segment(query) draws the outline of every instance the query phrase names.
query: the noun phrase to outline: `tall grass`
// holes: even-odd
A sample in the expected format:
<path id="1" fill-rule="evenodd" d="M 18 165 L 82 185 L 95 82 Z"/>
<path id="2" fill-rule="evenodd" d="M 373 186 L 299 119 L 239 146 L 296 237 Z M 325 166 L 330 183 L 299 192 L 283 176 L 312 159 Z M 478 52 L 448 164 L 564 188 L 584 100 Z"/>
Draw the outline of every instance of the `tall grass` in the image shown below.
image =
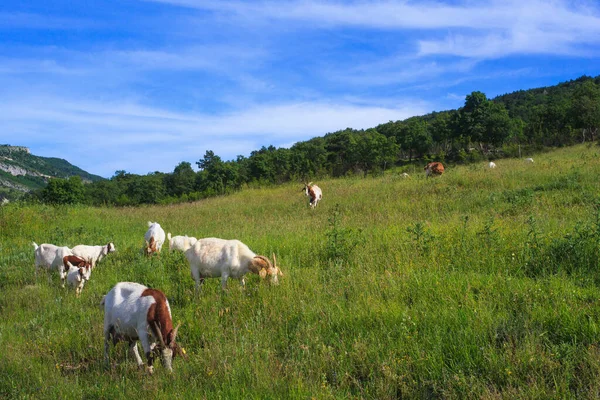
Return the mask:
<path id="1" fill-rule="evenodd" d="M 600 157 L 596 148 L 578 146 L 540 155 L 533 166 L 518 160 L 502 160 L 494 171 L 483 164 L 451 168 L 439 179 L 425 179 L 422 175 L 403 180 L 394 170 L 378 178 L 352 178 L 319 182 L 325 198 L 314 211 L 294 184 L 270 189 L 250 189 L 231 196 L 172 206 L 129 208 L 56 207 L 12 205 L 0 208 L 0 396 L 11 398 L 111 398 L 148 396 L 154 398 L 564 398 L 596 398 L 600 396 L 599 268 L 600 216 L 598 209 Z M 172 376 L 159 366 L 152 377 L 138 371 L 124 343 L 111 350 L 111 367 L 104 368 L 101 297 L 118 281 L 134 281 L 163 290 L 169 298 L 175 322 L 182 321 L 179 338 L 190 359 L 175 359 Z M 223 294 L 219 280 L 208 280 L 198 297 L 183 254 L 163 252 L 160 257 L 146 258 L 140 253 L 148 220 L 157 221 L 170 233 L 241 239 L 260 255 L 275 253 L 285 275 L 278 286 L 270 286 L 251 275 L 244 291 L 232 280 Z M 59 286 L 58 278 L 34 277 L 32 241 L 63 245 L 116 243 L 117 250 L 98 265 L 80 298 Z"/>

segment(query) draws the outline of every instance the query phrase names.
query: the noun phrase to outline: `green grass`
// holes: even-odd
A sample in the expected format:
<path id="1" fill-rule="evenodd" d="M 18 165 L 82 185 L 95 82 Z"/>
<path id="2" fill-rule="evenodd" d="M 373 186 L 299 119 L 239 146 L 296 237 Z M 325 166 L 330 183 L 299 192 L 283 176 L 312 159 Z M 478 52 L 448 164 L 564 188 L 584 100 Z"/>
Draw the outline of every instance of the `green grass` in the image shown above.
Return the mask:
<path id="1" fill-rule="evenodd" d="M 599 262 L 600 220 L 598 215 L 600 152 L 596 147 L 576 146 L 536 156 L 534 166 L 519 160 L 499 160 L 497 170 L 486 169 L 487 163 L 451 168 L 440 179 L 426 179 L 418 172 L 404 180 L 394 170 L 379 178 L 326 180 L 317 182 L 324 192 L 324 200 L 312 211 L 298 184 L 268 189 L 249 189 L 233 195 L 190 204 L 129 208 L 52 207 L 8 205 L 0 209 L 0 397 L 17 398 L 373 398 L 598 398 L 600 394 Z M 188 360 L 174 359 L 172 376 L 159 366 L 152 377 L 138 370 L 124 343 L 111 350 L 111 368 L 104 368 L 101 297 L 118 281 L 135 281 L 163 290 L 169 298 L 175 322 L 183 322 L 178 339 L 190 355 Z M 198 298 L 183 254 L 163 252 L 160 257 L 146 258 L 141 253 L 147 220 L 159 221 L 167 232 L 204 237 L 238 238 L 264 256 L 275 252 L 284 274 L 280 286 L 269 286 L 250 275 L 245 291 L 233 280 L 224 294 L 218 279 L 208 280 Z M 32 240 L 63 245 L 115 243 L 118 250 L 100 263 L 80 298 L 42 275 L 35 279 Z"/>

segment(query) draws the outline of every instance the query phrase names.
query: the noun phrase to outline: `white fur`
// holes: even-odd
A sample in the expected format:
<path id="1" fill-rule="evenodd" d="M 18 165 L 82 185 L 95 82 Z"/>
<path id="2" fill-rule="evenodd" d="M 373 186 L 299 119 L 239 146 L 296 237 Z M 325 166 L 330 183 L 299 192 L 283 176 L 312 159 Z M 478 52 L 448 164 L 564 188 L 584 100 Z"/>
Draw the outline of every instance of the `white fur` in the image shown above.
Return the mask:
<path id="1" fill-rule="evenodd" d="M 91 272 L 92 268 L 88 266 L 89 267 L 76 267 L 67 262 L 69 268 L 67 272 L 67 281 L 70 287 L 73 287 L 76 291 L 76 295 L 79 296 L 84 286 L 85 282 L 89 280 L 91 276 Z"/>
<path id="2" fill-rule="evenodd" d="M 533 158 L 526 158 L 524 161 L 527 163 L 534 163 L 534 162 Z"/>
<path id="3" fill-rule="evenodd" d="M 490 161 L 489 164 L 489 168 L 492 169 L 496 168 L 497 166 L 494 162 Z"/>
<path id="4" fill-rule="evenodd" d="M 196 283 L 196 290 L 199 289 L 203 278 L 208 278 L 221 277 L 222 288 L 225 289 L 229 277 L 239 279 L 241 284 L 245 284 L 244 277 L 249 271 L 249 265 L 255 257 L 257 255 L 249 249 L 248 246 L 238 240 L 227 240 L 216 238 L 199 239 L 189 250 L 185 251 L 185 255 L 190 265 L 192 276 Z M 277 283 L 277 273 L 273 277 L 273 283 Z"/>
<path id="5" fill-rule="evenodd" d="M 52 244 L 42 244 L 38 246 L 35 242 L 32 242 L 34 249 L 36 271 L 41 268 L 45 268 L 48 272 L 54 269 L 58 270 L 58 271 L 64 286 L 65 270 L 63 263 L 63 257 L 70 255 L 72 255 L 71 249 L 65 246 L 59 247 Z"/>
<path id="6" fill-rule="evenodd" d="M 171 237 L 171 233 L 167 233 L 167 238 L 169 242 L 169 251 L 176 250 L 185 251 L 187 250 L 196 243 L 198 239 L 194 237 L 182 236 L 177 236 Z"/>
<path id="7" fill-rule="evenodd" d="M 149 229 L 147 231 L 145 235 L 145 240 L 148 244 L 153 236 L 156 244 L 156 248 L 158 253 L 160 253 L 163 244 L 165 240 L 165 232 L 161 227 L 159 223 L 155 222 L 154 223 L 149 221 L 148 224 Z"/>
<path id="8" fill-rule="evenodd" d="M 309 184 L 305 184 L 305 189 L 304 187 L 305 195 L 309 197 L 309 203 L 311 208 L 314 209 L 317 205 L 317 204 L 322 198 L 322 192 L 320 188 L 316 185 L 312 185 L 310 182 Z M 309 189 L 309 188 L 313 190 L 314 192 L 315 197 L 314 198 L 310 197 Z"/>
<path id="9" fill-rule="evenodd" d="M 114 327 L 115 334 L 119 335 L 124 341 L 130 341 L 130 347 L 135 357 L 139 367 L 143 367 L 143 362 L 139 354 L 136 340 L 141 342 L 145 354 L 148 355 L 156 345 L 156 341 L 148 325 L 147 316 L 150 306 L 156 302 L 153 296 L 141 296 L 147 287 L 138 283 L 126 282 L 120 282 L 115 285 L 103 299 L 101 303 L 104 307 L 105 314 L 104 319 L 105 353 L 105 361 L 109 364 L 109 351 L 110 329 Z M 167 308 L 170 316 L 171 310 L 167 300 Z"/>
<path id="10" fill-rule="evenodd" d="M 405 172 L 401 174 L 401 177 L 404 178 L 408 178 L 411 176 L 407 173 Z"/>
<path id="11" fill-rule="evenodd" d="M 78 245 L 71 249 L 72 254 L 91 261 L 92 269 L 102 259 L 109 254 L 116 251 L 114 244 L 111 242 L 106 245 L 102 246 L 98 246 Z"/>

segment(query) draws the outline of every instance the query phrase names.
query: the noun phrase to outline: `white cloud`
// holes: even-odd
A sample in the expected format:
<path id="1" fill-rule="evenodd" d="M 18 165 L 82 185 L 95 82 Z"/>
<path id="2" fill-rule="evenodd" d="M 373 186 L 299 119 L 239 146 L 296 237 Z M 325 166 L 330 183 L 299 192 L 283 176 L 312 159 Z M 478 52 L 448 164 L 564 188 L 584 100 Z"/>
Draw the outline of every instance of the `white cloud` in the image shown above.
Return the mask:
<path id="1" fill-rule="evenodd" d="M 343 26 L 391 31 L 401 30 L 413 35 L 416 31 L 429 32 L 429 36 L 446 31 L 445 38 L 416 38 L 420 55 L 452 55 L 464 57 L 493 58 L 513 54 L 547 54 L 585 56 L 587 52 L 582 50 L 581 45 L 600 45 L 600 11 L 597 4 L 591 1 L 541 0 L 494 0 L 478 2 L 464 1 L 453 6 L 440 1 L 417 2 L 397 1 L 353 1 L 345 2 L 310 0 L 245 2 L 239 1 L 157 0 L 152 1 L 189 7 L 221 14 L 227 14 L 250 23 L 267 21 L 298 22 L 302 29 Z"/>
<path id="2" fill-rule="evenodd" d="M 52 156 L 62 157 L 92 173 L 109 176 L 117 169 L 124 169 L 130 172 L 141 173 L 158 170 L 166 172 L 171 171 L 182 160 L 194 161 L 203 156 L 205 151 L 211 149 L 225 159 L 231 159 L 240 154 L 248 155 L 250 151 L 259 149 L 263 145 L 287 146 L 292 142 L 304 140 L 348 127 L 359 129 L 368 128 L 389 120 L 403 119 L 416 114 L 424 113 L 427 109 L 424 105 L 409 103 L 395 107 L 372 106 L 338 103 L 295 103 L 255 106 L 242 111 L 219 115 L 173 112 L 126 103 L 97 103 L 45 97 L 15 99 L 0 110 L 0 132 L 10 132 L 10 136 L 3 140 L 18 138 L 18 144 L 30 146 L 35 155 L 37 143 L 46 143 L 50 137 L 57 149 Z"/>

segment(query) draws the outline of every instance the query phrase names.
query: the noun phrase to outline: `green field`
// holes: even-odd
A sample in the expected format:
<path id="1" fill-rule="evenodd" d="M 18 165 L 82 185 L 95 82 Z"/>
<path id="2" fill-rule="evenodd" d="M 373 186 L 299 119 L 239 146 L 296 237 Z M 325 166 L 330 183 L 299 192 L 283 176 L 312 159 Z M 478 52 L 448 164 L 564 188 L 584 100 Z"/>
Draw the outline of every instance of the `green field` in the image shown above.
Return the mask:
<path id="1" fill-rule="evenodd" d="M 332 398 L 600 398 L 600 289 L 600 179 L 600 147 L 578 145 L 535 156 L 533 165 L 514 159 L 497 160 L 497 170 L 486 169 L 487 163 L 449 167 L 441 178 L 427 179 L 419 168 L 404 180 L 396 170 L 375 178 L 353 178 L 317 181 L 325 197 L 315 210 L 310 210 L 300 184 L 244 190 L 234 195 L 181 205 L 132 208 L 56 207 L 11 205 L 0 208 L 0 395 L 4 398 Z M 98 303 L 118 281 L 134 281 L 163 290 L 170 301 L 174 322 L 182 322 L 178 337 L 190 358 L 175 358 L 171 375 L 159 363 L 152 377 L 139 370 L 124 343 L 112 348 L 110 368 L 103 364 L 103 312 Z M 160 222 L 166 232 L 201 237 L 237 238 L 249 245 L 256 253 L 270 256 L 274 251 L 284 273 L 279 286 L 270 286 L 251 275 L 244 291 L 234 279 L 223 293 L 218 279 L 207 280 L 200 296 L 194 296 L 194 286 L 184 254 L 165 251 L 159 257 L 145 258 L 141 253 L 147 220 Z M 32 241 L 62 245 L 115 243 L 117 250 L 99 264 L 79 299 L 72 290 L 62 289 L 56 274 L 51 283 L 42 273 L 35 279 Z"/>

